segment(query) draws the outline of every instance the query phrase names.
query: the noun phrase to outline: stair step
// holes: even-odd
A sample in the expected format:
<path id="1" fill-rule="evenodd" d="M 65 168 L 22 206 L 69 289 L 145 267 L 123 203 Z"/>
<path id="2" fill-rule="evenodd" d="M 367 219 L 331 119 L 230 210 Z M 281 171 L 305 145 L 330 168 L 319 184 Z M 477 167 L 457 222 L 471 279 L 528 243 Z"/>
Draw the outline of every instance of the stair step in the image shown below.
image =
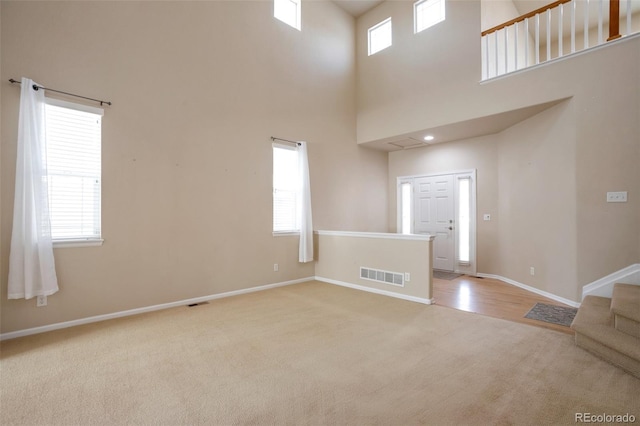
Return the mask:
<path id="1" fill-rule="evenodd" d="M 575 333 L 576 345 L 592 353 L 640 378 L 640 339 L 625 333 L 614 328 L 614 317 L 611 311 L 611 299 L 595 296 L 587 296 L 583 301 L 571 326 Z"/>
<path id="2" fill-rule="evenodd" d="M 611 304 L 611 310 L 614 315 L 614 325 L 616 329 L 630 335 L 640 338 L 640 286 L 628 284 L 615 284 Z"/>

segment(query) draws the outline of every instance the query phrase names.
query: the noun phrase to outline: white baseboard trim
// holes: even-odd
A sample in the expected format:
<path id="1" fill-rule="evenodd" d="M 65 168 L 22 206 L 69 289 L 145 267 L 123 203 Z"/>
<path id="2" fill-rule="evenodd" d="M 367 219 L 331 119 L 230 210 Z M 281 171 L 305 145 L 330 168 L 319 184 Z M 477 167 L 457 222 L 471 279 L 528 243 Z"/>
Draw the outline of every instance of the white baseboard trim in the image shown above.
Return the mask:
<path id="1" fill-rule="evenodd" d="M 341 281 L 323 277 L 315 276 L 314 279 L 318 281 L 363 291 L 410 301 L 429 305 L 433 303 L 433 299 L 428 299 L 396 293 L 395 292 L 377 289 Z"/>
<path id="2" fill-rule="evenodd" d="M 578 308 L 581 304 L 579 302 L 573 301 L 556 295 L 521 283 L 514 280 L 497 275 L 491 274 L 477 273 L 476 276 L 484 278 L 489 278 L 498 280 L 515 286 L 537 294 L 562 303 L 570 306 Z"/>
<path id="3" fill-rule="evenodd" d="M 602 295 L 606 297 L 611 297 L 612 290 L 615 283 L 622 282 L 626 282 L 628 278 L 640 273 L 640 264 L 632 264 L 632 265 L 617 271 L 593 282 L 584 286 L 582 293 L 582 299 L 591 294 Z M 633 281 L 637 281 L 637 277 L 636 280 L 630 280 Z"/>
<path id="4" fill-rule="evenodd" d="M 123 317 L 181 306 L 219 299 L 281 287 L 296 284 L 313 280 L 314 276 L 287 281 L 259 286 L 211 295 L 188 299 L 123 311 L 100 315 L 69 321 L 58 323 L 0 334 L 0 341 L 61 329 Z"/>

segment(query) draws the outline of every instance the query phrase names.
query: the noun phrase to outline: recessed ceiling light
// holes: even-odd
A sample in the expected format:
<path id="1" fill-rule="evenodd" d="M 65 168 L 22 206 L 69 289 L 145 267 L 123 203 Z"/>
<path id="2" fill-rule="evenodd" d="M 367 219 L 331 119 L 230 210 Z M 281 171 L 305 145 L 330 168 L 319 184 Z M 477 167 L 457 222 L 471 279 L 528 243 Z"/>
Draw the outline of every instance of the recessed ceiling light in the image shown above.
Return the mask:
<path id="1" fill-rule="evenodd" d="M 430 141 L 434 140 L 434 136 L 430 135 L 428 135 L 424 137 L 425 142 L 426 141 Z"/>

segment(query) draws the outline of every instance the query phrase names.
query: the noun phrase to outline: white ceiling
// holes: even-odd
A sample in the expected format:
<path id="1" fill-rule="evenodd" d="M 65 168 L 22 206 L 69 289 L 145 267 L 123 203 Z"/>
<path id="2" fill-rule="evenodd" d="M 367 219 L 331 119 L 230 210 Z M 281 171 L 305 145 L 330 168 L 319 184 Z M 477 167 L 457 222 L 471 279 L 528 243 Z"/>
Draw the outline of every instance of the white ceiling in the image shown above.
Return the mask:
<path id="1" fill-rule="evenodd" d="M 385 0 L 334 0 L 334 2 L 340 7 L 356 18 L 383 2 Z"/>

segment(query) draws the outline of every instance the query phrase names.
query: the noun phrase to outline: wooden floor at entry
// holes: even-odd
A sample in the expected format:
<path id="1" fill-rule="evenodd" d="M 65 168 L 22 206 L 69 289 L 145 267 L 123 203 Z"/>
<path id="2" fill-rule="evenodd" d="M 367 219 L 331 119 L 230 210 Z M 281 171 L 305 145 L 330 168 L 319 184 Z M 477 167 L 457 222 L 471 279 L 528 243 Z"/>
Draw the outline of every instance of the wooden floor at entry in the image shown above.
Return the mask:
<path id="1" fill-rule="evenodd" d="M 479 278 L 464 275 L 453 280 L 433 279 L 433 285 L 435 304 L 484 315 L 532 325 L 572 334 L 572 330 L 568 327 L 530 319 L 524 317 L 529 310 L 538 302 L 561 306 L 568 306 L 561 303 L 497 280 L 486 278 Z"/>

